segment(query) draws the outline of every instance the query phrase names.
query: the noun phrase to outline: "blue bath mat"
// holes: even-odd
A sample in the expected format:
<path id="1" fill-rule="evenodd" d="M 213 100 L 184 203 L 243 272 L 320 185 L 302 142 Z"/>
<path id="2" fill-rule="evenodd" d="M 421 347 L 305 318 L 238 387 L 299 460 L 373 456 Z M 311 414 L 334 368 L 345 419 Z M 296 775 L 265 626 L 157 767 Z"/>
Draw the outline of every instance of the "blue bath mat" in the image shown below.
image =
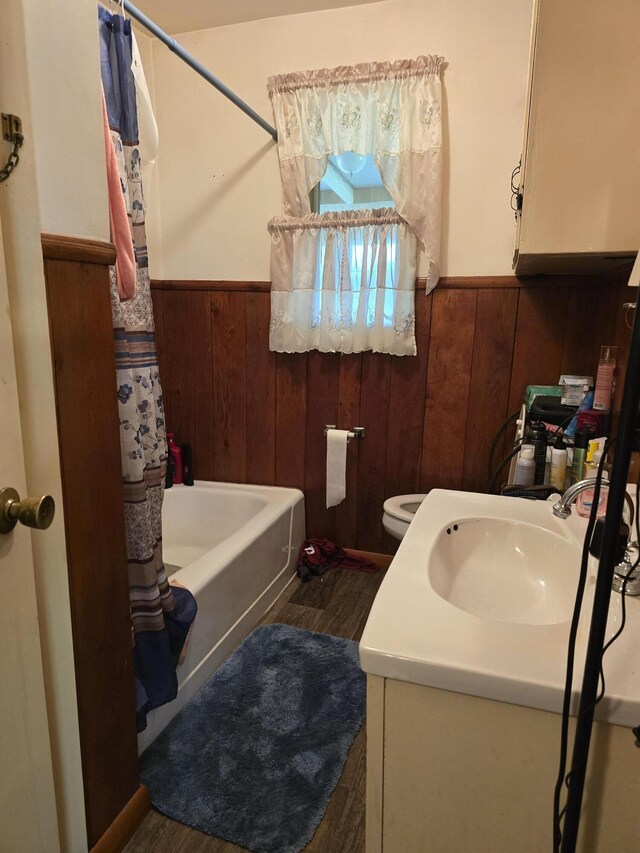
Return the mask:
<path id="1" fill-rule="evenodd" d="M 358 664 L 358 643 L 275 623 L 255 629 L 141 756 L 141 779 L 150 788 L 153 805 L 164 814 L 191 827 L 235 843 L 257 853 L 298 853 L 312 838 L 341 774 L 350 747 L 365 715 L 365 677 Z"/>

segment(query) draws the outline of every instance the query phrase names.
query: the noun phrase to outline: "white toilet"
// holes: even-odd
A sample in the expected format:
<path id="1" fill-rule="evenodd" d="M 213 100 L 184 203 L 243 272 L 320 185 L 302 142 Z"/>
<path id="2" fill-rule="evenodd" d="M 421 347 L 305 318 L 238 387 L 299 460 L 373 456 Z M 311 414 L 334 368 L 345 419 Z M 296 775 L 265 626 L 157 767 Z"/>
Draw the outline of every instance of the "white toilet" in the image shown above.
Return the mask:
<path id="1" fill-rule="evenodd" d="M 426 497 L 426 494 L 409 494 L 405 495 L 400 495 L 388 498 L 384 503 L 383 526 L 387 533 L 399 540 L 402 540 L 415 514 L 423 501 Z"/>

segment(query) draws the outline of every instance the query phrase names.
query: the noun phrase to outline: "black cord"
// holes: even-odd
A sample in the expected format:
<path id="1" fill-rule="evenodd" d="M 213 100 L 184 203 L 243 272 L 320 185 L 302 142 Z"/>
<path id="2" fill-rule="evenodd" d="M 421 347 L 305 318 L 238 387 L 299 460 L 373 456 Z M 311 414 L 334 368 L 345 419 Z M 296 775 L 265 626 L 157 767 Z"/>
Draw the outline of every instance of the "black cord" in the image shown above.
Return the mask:
<path id="1" fill-rule="evenodd" d="M 552 434 L 555 435 L 575 418 L 579 411 L 579 407 L 576 407 L 575 411 L 569 416 L 564 420 L 562 421 L 560 425 L 553 430 Z"/>
<path id="2" fill-rule="evenodd" d="M 502 434 L 513 421 L 516 420 L 520 413 L 521 409 L 519 409 L 513 412 L 501 426 L 495 436 L 490 449 L 488 463 L 488 482 L 490 483 L 493 477 L 493 459 L 496 448 Z"/>
<path id="3" fill-rule="evenodd" d="M 494 454 L 498 443 L 502 434 L 514 420 L 516 420 L 520 414 L 521 408 L 513 412 L 501 426 L 495 436 L 489 452 L 488 465 L 488 478 L 489 486 L 488 491 L 490 494 L 495 486 L 494 480 L 503 469 L 505 463 L 511 459 L 516 454 L 512 453 L 501 464 L 495 473 L 493 470 Z M 577 406 L 575 411 L 549 434 L 556 435 L 566 425 L 571 422 L 579 410 Z M 525 439 L 519 440 L 519 444 L 524 443 Z"/>
<path id="4" fill-rule="evenodd" d="M 622 597 L 621 606 L 622 617 L 620 627 L 610 640 L 604 645 L 600 658 L 600 668 L 599 672 L 600 684 L 600 691 L 593 704 L 587 707 L 583 713 L 590 713 L 604 697 L 606 688 L 603 664 L 604 654 L 620 636 L 626 624 L 626 592 L 627 584 L 636 568 L 640 565 L 640 552 L 638 557 L 624 577 L 620 593 Z M 636 484 L 636 498 L 634 518 L 637 538 L 640 538 L 640 476 Z M 558 814 L 557 829 L 558 844 L 561 842 L 562 836 L 560 829 L 560 823 L 566 811 L 566 804 Z M 572 774 L 569 772 L 563 782 L 568 790 L 570 787 Z M 596 499 L 594 491 L 594 504 Z"/>
<path id="5" fill-rule="evenodd" d="M 504 469 L 507 463 L 516 455 L 520 452 L 521 446 L 524 441 L 524 437 L 516 442 L 513 449 L 501 462 L 494 474 L 489 484 L 488 491 L 489 494 L 493 494 L 496 484 L 498 478 Z"/>
<path id="6" fill-rule="evenodd" d="M 618 630 L 603 647 L 600 663 L 600 678 L 601 686 L 600 691 L 592 706 L 586 710 L 591 711 L 601 701 L 605 694 L 605 680 L 603 664 L 603 659 L 606 652 L 619 637 L 624 629 L 626 622 L 626 591 L 628 582 L 640 563 L 640 552 L 635 562 L 629 569 L 625 575 L 623 581 L 620 591 L 622 597 L 621 606 L 621 622 Z M 640 511 L 639 507 L 640 495 L 640 476 L 636 485 L 636 498 L 634 518 L 631 524 L 635 523 L 636 529 L 636 538 L 640 541 Z"/>
<path id="7" fill-rule="evenodd" d="M 562 839 L 561 822 L 565 810 L 560 811 L 560 797 L 565 780 L 568 746 L 568 734 L 576 643 L 580 616 L 588 572 L 589 548 L 597 519 L 602 473 L 606 457 L 615 439 L 607 441 L 598 469 L 594 491 L 593 502 L 584 541 L 578 583 L 570 628 L 562 712 L 559 766 L 554 792 L 553 807 L 553 852 L 559 853 Z"/>

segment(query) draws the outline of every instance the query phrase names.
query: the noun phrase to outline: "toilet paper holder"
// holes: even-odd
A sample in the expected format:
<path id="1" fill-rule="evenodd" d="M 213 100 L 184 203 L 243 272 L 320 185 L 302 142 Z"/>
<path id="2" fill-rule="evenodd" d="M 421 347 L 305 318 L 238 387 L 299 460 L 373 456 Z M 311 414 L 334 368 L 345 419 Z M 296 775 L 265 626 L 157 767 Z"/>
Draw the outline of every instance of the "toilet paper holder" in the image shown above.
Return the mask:
<path id="1" fill-rule="evenodd" d="M 365 427 L 353 427 L 353 429 L 348 432 L 348 442 L 352 439 L 363 440 L 365 436 Z M 325 425 L 324 432 L 325 437 L 329 429 L 336 429 L 336 424 L 331 425 L 327 424 L 329 425 Z"/>

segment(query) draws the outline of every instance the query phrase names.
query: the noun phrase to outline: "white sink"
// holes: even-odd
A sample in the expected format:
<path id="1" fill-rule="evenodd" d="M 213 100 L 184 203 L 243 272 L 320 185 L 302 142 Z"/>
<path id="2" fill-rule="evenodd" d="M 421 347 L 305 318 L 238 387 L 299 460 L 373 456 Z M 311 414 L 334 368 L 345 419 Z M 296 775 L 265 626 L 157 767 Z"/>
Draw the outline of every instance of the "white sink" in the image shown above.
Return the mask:
<path id="1" fill-rule="evenodd" d="M 561 710 L 568 638 L 587 522 L 574 513 L 564 521 L 553 516 L 552 502 L 546 502 L 433 489 L 422 504 L 401 543 L 374 602 L 360 644 L 360 663 L 366 673 L 556 712 Z M 596 709 L 596 718 L 623 725 L 636 725 L 640 719 L 640 668 L 636 664 L 640 638 L 640 599 L 627 597 L 627 625 L 604 659 L 607 693 Z M 579 688 L 591 613 L 596 564 L 591 560 L 578 636 L 574 688 Z M 621 623 L 621 597 L 613 592 L 606 635 L 610 638 Z"/>
<path id="2" fill-rule="evenodd" d="M 571 618 L 575 593 L 575 574 L 571 569 L 575 563 L 575 545 L 556 533 L 530 524 L 497 518 L 476 517 L 462 519 L 449 525 L 437 535 L 428 566 L 429 579 L 435 592 L 457 608 L 483 618 L 533 625 L 544 625 L 565 622 Z"/>

